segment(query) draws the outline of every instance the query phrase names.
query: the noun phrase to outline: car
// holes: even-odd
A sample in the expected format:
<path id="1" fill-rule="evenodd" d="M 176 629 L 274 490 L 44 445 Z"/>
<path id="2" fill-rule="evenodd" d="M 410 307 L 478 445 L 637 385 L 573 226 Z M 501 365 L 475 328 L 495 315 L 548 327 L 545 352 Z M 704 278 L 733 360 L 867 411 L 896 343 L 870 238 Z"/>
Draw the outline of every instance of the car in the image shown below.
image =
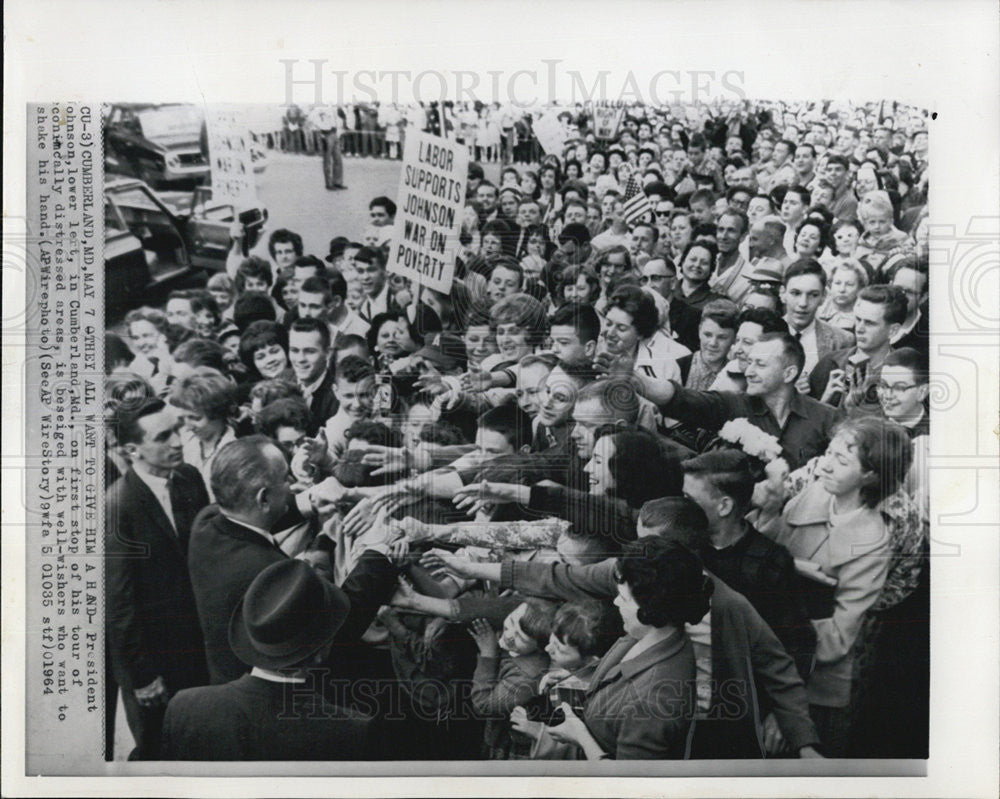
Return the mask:
<path id="1" fill-rule="evenodd" d="M 268 216 L 265 208 L 256 207 L 237 213 L 232 205 L 213 201 L 211 188 L 202 186 L 190 191 L 157 192 L 141 180 L 108 176 L 104 190 L 105 236 L 105 305 L 109 312 L 118 313 L 143 303 L 153 291 L 169 282 L 198 271 L 216 272 L 224 269 L 232 241 L 230 233 L 233 223 L 238 219 L 244 229 L 243 244 L 245 254 L 257 243 Z"/>
<path id="2" fill-rule="evenodd" d="M 204 113 L 196 106 L 188 104 L 149 104 L 127 103 L 112 105 L 104 124 L 105 154 L 105 172 L 137 177 L 153 188 L 192 187 L 208 182 L 210 175 Z"/>

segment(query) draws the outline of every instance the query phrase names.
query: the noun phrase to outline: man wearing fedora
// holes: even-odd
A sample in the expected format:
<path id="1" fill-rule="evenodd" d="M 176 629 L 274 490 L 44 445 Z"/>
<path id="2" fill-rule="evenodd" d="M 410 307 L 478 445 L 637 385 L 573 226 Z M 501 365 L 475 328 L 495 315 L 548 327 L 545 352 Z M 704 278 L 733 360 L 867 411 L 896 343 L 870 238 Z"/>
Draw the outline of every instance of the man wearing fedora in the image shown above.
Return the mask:
<path id="1" fill-rule="evenodd" d="M 211 480 L 217 503 L 206 507 L 193 523 L 188 558 L 192 586 L 204 637 L 209 673 L 213 685 L 232 682 L 246 672 L 246 664 L 230 646 L 228 621 L 252 581 L 268 567 L 289 557 L 274 541 L 272 531 L 285 529 L 314 512 L 311 504 L 338 499 L 326 493 L 326 482 L 293 496 L 288 481 L 288 463 L 278 446 L 268 438 L 258 435 L 237 439 L 221 449 L 213 462 Z M 387 547 L 378 544 L 366 550 L 340 587 L 351 603 L 337 634 L 337 644 L 361 650 L 357 644 L 381 605 L 387 603 L 395 589 L 398 571 L 386 555 Z M 315 544 L 305 555 L 321 567 L 329 564 L 328 553 Z M 345 669 L 362 663 L 364 652 L 356 651 L 352 662 L 338 664 Z"/>
<path id="2" fill-rule="evenodd" d="M 266 568 L 253 580 L 228 623 L 228 640 L 234 654 L 252 670 L 233 682 L 183 690 L 170 701 L 164 721 L 162 753 L 163 760 L 215 760 L 238 761 L 269 760 L 363 760 L 373 758 L 374 720 L 364 714 L 328 703 L 316 689 L 315 671 L 328 659 L 335 637 L 350 614 L 351 601 L 342 590 L 320 578 L 308 564 L 299 560 L 285 559 Z"/>

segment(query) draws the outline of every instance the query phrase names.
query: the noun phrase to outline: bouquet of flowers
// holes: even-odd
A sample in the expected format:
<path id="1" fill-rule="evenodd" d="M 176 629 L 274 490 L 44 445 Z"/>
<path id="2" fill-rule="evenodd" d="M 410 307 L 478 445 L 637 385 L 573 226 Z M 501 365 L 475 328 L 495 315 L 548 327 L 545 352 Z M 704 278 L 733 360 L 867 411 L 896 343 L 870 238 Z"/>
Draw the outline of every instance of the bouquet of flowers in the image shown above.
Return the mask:
<path id="1" fill-rule="evenodd" d="M 745 418 L 738 418 L 725 423 L 719 431 L 717 435 L 722 441 L 737 445 L 748 455 L 756 458 L 766 464 L 782 456 L 782 448 L 777 438 L 765 432 Z"/>

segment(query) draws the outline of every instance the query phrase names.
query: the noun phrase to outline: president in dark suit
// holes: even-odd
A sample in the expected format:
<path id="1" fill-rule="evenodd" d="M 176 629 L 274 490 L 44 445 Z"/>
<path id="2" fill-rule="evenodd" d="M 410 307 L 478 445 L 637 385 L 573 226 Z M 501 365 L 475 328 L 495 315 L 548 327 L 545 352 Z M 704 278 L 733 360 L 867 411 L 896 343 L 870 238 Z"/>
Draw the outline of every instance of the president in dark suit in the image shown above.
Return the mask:
<path id="1" fill-rule="evenodd" d="M 344 592 L 322 579 L 303 561 L 286 559 L 270 565 L 255 578 L 234 611 L 228 626 L 229 645 L 251 672 L 229 683 L 185 690 L 171 700 L 164 723 L 163 750 L 164 760 L 215 760 L 238 761 L 271 760 L 360 760 L 373 758 L 374 721 L 361 713 L 330 704 L 316 690 L 314 670 L 328 658 L 335 637 L 349 616 L 351 604 Z"/>
<path id="2" fill-rule="evenodd" d="M 205 639 L 206 653 L 212 684 L 228 683 L 244 674 L 247 668 L 230 647 L 228 633 L 229 619 L 254 578 L 269 566 L 289 558 L 275 543 L 270 531 L 284 528 L 304 511 L 311 512 L 309 492 L 292 497 L 287 480 L 288 465 L 277 444 L 262 436 L 251 436 L 226 444 L 213 461 L 211 480 L 217 504 L 206 507 L 194 522 L 188 556 L 192 584 Z M 336 645 L 357 643 L 382 604 L 386 604 L 395 589 L 398 571 L 383 552 L 367 550 L 341 587 L 350 600 L 351 608 L 337 635 Z M 320 561 L 327 554 L 314 550 Z M 309 491 L 322 492 L 322 483 Z"/>
<path id="3" fill-rule="evenodd" d="M 134 409 L 125 409 L 117 419 L 118 439 L 133 464 L 109 490 L 106 499 L 106 629 L 112 672 L 120 686 L 126 715 L 136 746 L 128 759 L 153 759 L 157 758 L 163 713 L 170 696 L 178 690 L 208 683 L 203 640 L 187 568 L 187 550 L 192 521 L 209 500 L 202 478 L 196 468 L 183 464 L 176 418 L 160 399 L 148 399 Z"/>

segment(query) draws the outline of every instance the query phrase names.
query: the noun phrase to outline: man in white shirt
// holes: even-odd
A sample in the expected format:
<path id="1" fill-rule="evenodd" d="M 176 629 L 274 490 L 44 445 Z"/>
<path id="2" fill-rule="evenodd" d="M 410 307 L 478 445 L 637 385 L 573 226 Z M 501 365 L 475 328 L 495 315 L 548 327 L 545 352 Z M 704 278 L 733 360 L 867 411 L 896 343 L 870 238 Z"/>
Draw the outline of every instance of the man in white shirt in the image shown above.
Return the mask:
<path id="1" fill-rule="evenodd" d="M 816 319 L 816 313 L 824 298 L 826 286 L 826 275 L 821 265 L 812 259 L 802 259 L 789 266 L 784 275 L 781 298 L 786 310 L 785 318 L 789 331 L 800 343 L 805 353 L 805 363 L 796 386 L 802 392 L 809 392 L 808 376 L 821 358 L 831 352 L 849 346 L 853 341 L 853 335 Z"/>
<path id="2" fill-rule="evenodd" d="M 392 303 L 389 294 L 386 272 L 386 261 L 382 251 L 368 247 L 363 247 L 356 255 L 354 259 L 358 277 L 364 296 L 359 309 L 359 314 L 364 321 L 369 324 L 375 315 L 391 310 Z"/>

